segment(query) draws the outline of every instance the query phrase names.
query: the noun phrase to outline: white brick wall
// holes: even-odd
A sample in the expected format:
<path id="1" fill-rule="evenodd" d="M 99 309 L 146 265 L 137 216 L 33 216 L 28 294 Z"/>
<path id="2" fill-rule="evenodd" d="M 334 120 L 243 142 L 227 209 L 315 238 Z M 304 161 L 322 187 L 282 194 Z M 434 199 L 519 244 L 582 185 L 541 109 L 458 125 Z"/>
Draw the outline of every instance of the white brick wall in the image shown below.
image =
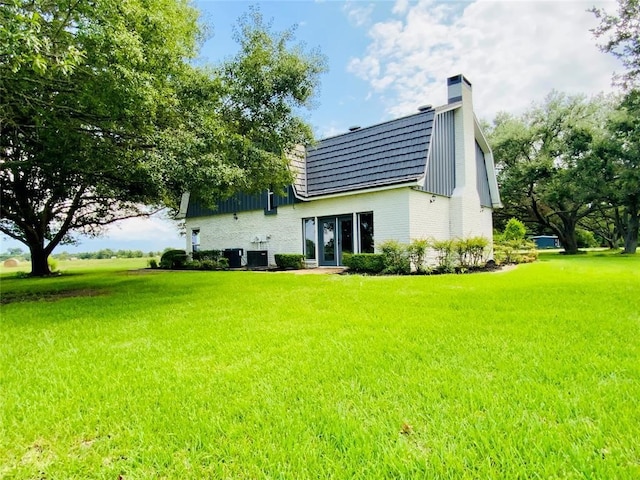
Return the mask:
<path id="1" fill-rule="evenodd" d="M 492 241 L 492 212 L 488 207 L 482 210 L 478 201 L 464 206 L 476 220 L 463 236 L 452 233 L 449 215 L 452 210 L 450 203 L 456 200 L 437 195 L 432 203 L 432 194 L 404 187 L 382 191 L 364 193 L 278 207 L 277 215 L 264 215 L 263 211 L 238 212 L 236 221 L 231 214 L 186 219 L 187 238 L 185 249 L 191 250 L 191 230 L 200 228 L 200 246 L 201 250 L 236 248 L 247 250 L 267 250 L 269 254 L 269 264 L 275 264 L 274 253 L 302 253 L 303 243 L 302 219 L 311 217 L 338 216 L 374 211 L 374 236 L 376 244 L 392 239 L 405 243 L 418 239 L 444 239 L 475 236 L 483 236 Z M 266 241 L 258 243 L 251 242 L 257 236 Z"/>
<path id="2" fill-rule="evenodd" d="M 410 240 L 423 239 L 435 239 L 440 240 L 450 238 L 449 206 L 450 198 L 443 196 L 439 196 L 413 189 L 410 193 Z"/>
<path id="3" fill-rule="evenodd" d="M 191 230 L 200 229 L 200 250 L 235 248 L 247 250 L 269 250 L 269 264 L 275 264 L 274 253 L 302 253 L 303 244 L 302 233 L 302 219 L 311 217 L 338 216 L 373 211 L 374 215 L 374 237 L 377 244 L 389 239 L 395 239 L 402 242 L 409 242 L 410 237 L 409 220 L 409 198 L 413 191 L 406 186 L 387 190 L 337 197 L 291 205 L 279 206 L 277 215 L 264 215 L 264 211 L 238 212 L 236 221 L 231 214 L 227 214 L 186 219 L 187 240 L 185 245 L 187 252 L 191 250 Z M 252 243 L 252 239 L 257 236 L 267 238 L 265 243 Z"/>

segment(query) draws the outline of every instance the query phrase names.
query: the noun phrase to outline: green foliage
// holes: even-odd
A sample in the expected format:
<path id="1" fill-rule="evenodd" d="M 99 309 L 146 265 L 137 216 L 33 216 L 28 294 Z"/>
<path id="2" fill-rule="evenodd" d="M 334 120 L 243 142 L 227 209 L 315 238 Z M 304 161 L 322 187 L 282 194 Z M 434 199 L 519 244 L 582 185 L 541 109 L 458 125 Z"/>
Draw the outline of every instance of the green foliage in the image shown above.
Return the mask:
<path id="1" fill-rule="evenodd" d="M 192 255 L 193 260 L 210 260 L 216 262 L 222 258 L 226 258 L 223 255 L 223 251 L 219 250 L 200 250 L 202 251 L 193 252 Z"/>
<path id="2" fill-rule="evenodd" d="M 383 273 L 394 275 L 405 275 L 411 273 L 411 266 L 409 257 L 406 246 L 395 240 L 388 240 L 378 245 L 383 259 L 384 267 Z"/>
<path id="3" fill-rule="evenodd" d="M 600 145 L 599 153 L 604 162 L 599 184 L 600 188 L 601 210 L 612 212 L 614 223 L 613 231 L 624 238 L 624 253 L 635 253 L 637 249 L 640 224 L 640 120 L 640 88 L 627 93 L 607 120 L 607 133 Z"/>
<path id="4" fill-rule="evenodd" d="M 627 70 L 622 76 L 617 77 L 618 81 L 625 87 L 631 90 L 640 88 L 640 2 L 636 0 L 618 0 L 618 15 L 608 13 L 605 9 L 592 7 L 590 11 L 600 20 L 599 26 L 591 31 L 599 38 L 604 37 L 605 42 L 599 45 L 604 52 L 610 53 L 619 59 Z"/>
<path id="5" fill-rule="evenodd" d="M 169 250 L 164 252 L 160 260 L 160 267 L 167 269 L 179 269 L 185 266 L 188 259 L 188 257 L 185 250 L 175 249 L 173 250 Z"/>
<path id="6" fill-rule="evenodd" d="M 423 273 L 427 271 L 425 264 L 425 260 L 428 247 L 429 249 L 429 244 L 428 240 L 424 239 L 415 239 L 406 247 L 410 262 L 410 263 L 414 270 L 420 273 Z"/>
<path id="7" fill-rule="evenodd" d="M 475 268 L 479 267 L 484 264 L 486 258 L 487 248 L 489 245 L 489 241 L 483 237 L 471 237 L 463 241 L 467 252 L 464 257 L 469 259 L 468 266 Z"/>
<path id="8" fill-rule="evenodd" d="M 599 246 L 597 241 L 593 233 L 589 231 L 582 229 L 576 229 L 576 236 L 579 249 L 580 248 L 593 248 Z"/>
<path id="9" fill-rule="evenodd" d="M 378 274 L 382 272 L 385 267 L 383 254 L 363 253 L 358 254 L 344 254 L 343 259 L 344 265 L 349 268 L 350 271 L 357 273 Z"/>
<path id="10" fill-rule="evenodd" d="M 525 225 L 522 222 L 515 218 L 511 218 L 507 223 L 504 229 L 503 234 L 503 238 L 506 240 L 523 240 L 527 232 Z"/>
<path id="11" fill-rule="evenodd" d="M 150 260 L 149 258 L 148 264 L 151 269 L 157 269 L 158 267 L 158 263 L 156 259 L 155 258 L 151 258 Z"/>
<path id="12" fill-rule="evenodd" d="M 612 107 L 610 99 L 600 97 L 589 100 L 581 96 L 569 96 L 553 91 L 542 104 L 536 105 L 519 117 L 501 114 L 496 117 L 490 139 L 499 174 L 498 178 L 505 207 L 503 215 L 514 216 L 556 233 L 567 253 L 576 253 L 577 247 L 575 230 L 579 222 L 593 211 L 597 203 L 602 174 L 602 157 L 598 151 L 599 142 L 604 134 L 604 121 Z"/>
<path id="13" fill-rule="evenodd" d="M 302 107 L 309 106 L 324 66 L 322 57 L 292 44 L 293 33 L 274 34 L 256 11 L 242 20 L 236 36 L 241 48 L 237 56 L 215 68 L 200 68 L 192 62 L 202 37 L 196 8 L 185 0 L 148 0 L 77 2 L 62 0 L 12 0 L 1 5 L 0 42 L 5 53 L 0 64 L 0 151 L 2 155 L 0 210 L 0 231 L 30 247 L 34 275 L 48 274 L 46 259 L 57 245 L 75 242 L 74 235 L 99 235 L 105 225 L 120 219 L 148 214 L 161 204 L 176 209 L 185 190 L 209 203 L 239 191 L 254 192 L 268 187 L 281 188 L 291 181 L 286 154 L 296 145 L 311 141 L 311 128 L 298 116 Z"/>
<path id="14" fill-rule="evenodd" d="M 229 269 L 229 264 L 228 259 L 224 257 L 219 257 L 216 261 L 208 257 L 204 257 L 203 259 L 199 260 L 194 260 L 185 262 L 180 268 L 187 270 L 208 270 L 208 271 Z"/>
<path id="15" fill-rule="evenodd" d="M 277 266 L 282 269 L 304 269 L 304 255 L 298 254 L 275 254 L 274 258 Z"/>
<path id="16" fill-rule="evenodd" d="M 59 264 L 57 260 L 53 258 L 49 257 L 47 260 L 49 269 L 52 273 L 57 271 L 58 270 L 58 266 Z"/>
<path id="17" fill-rule="evenodd" d="M 436 251 L 437 270 L 442 273 L 453 273 L 455 270 L 455 258 L 454 254 L 455 250 L 455 240 L 435 240 L 431 242 L 431 247 Z"/>
<path id="18" fill-rule="evenodd" d="M 451 244 L 451 247 L 457 261 L 457 266 L 459 270 L 463 270 L 465 271 L 471 268 L 476 268 L 483 264 L 485 259 L 485 252 L 488 245 L 488 240 L 483 237 L 471 237 L 466 239 L 454 239 Z M 445 271 L 451 271 L 452 265 L 439 267 Z M 449 245 L 442 245 L 447 249 Z"/>
<path id="19" fill-rule="evenodd" d="M 534 242 L 525 239 L 526 231 L 524 224 L 515 218 L 511 218 L 507 223 L 504 230 L 501 235 L 494 236 L 494 260 L 499 264 L 514 264 L 531 262 L 537 260 L 537 250 Z"/>
<path id="20" fill-rule="evenodd" d="M 537 260 L 538 256 L 538 252 L 533 241 L 523 240 L 503 240 L 499 242 L 494 242 L 494 260 L 499 264 L 511 264 L 528 263 Z"/>

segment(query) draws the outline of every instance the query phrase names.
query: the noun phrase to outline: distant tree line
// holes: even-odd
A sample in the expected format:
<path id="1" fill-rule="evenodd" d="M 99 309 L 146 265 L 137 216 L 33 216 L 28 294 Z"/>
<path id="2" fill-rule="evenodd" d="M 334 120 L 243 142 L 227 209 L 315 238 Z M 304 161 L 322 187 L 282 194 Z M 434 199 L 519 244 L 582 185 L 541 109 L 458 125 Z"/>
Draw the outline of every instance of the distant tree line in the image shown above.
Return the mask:
<path id="1" fill-rule="evenodd" d="M 81 259 L 99 259 L 122 258 L 134 258 L 157 257 L 161 256 L 163 252 L 172 248 L 168 247 L 163 251 L 151 251 L 145 252 L 141 250 L 123 250 L 125 249 L 114 250 L 107 248 L 92 252 L 70 253 L 65 251 L 53 254 L 50 256 L 58 260 Z M 5 252 L 0 253 L 0 261 L 12 258 L 24 261 L 30 261 L 30 254 L 19 248 L 10 248 Z"/>

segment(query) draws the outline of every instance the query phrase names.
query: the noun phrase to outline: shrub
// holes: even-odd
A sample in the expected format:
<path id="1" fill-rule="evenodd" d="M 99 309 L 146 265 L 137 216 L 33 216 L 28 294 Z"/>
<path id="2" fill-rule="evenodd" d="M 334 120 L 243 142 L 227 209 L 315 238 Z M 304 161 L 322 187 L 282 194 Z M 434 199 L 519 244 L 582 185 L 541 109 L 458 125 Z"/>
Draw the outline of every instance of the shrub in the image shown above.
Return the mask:
<path id="1" fill-rule="evenodd" d="M 461 239 L 454 239 L 452 246 L 453 250 L 457 258 L 457 264 L 461 267 L 466 269 L 470 266 L 469 251 L 467 244 L 467 240 Z"/>
<path id="2" fill-rule="evenodd" d="M 156 259 L 154 258 L 153 258 L 148 261 L 148 264 L 151 269 L 157 269 L 158 267 L 158 263 Z"/>
<path id="3" fill-rule="evenodd" d="M 454 248 L 455 240 L 438 240 L 431 243 L 432 247 L 436 252 L 437 270 L 442 273 L 452 273 L 455 271 L 454 252 Z"/>
<path id="4" fill-rule="evenodd" d="M 362 253 L 358 254 L 344 254 L 343 258 L 343 262 L 345 266 L 349 267 L 350 270 L 357 273 L 362 273 L 377 274 L 382 272 L 385 268 L 384 259 L 382 254 Z"/>
<path id="5" fill-rule="evenodd" d="M 485 260 L 486 249 L 489 244 L 488 240 L 485 238 L 480 236 L 478 237 L 473 237 L 466 239 L 465 244 L 467 251 L 467 257 L 469 261 L 469 266 L 476 268 L 483 264 Z"/>
<path id="6" fill-rule="evenodd" d="M 55 272 L 57 271 L 58 267 L 58 262 L 56 259 L 49 257 L 48 257 L 47 261 L 49 268 L 50 272 L 54 273 Z"/>
<path id="7" fill-rule="evenodd" d="M 204 250 L 200 251 L 192 252 L 192 260 L 210 260 L 214 262 L 218 262 L 221 258 L 225 258 L 221 250 Z"/>
<path id="8" fill-rule="evenodd" d="M 576 236 L 577 244 L 579 248 L 589 248 L 598 247 L 599 245 L 594 235 L 591 231 L 580 229 L 576 229 Z"/>
<path id="9" fill-rule="evenodd" d="M 389 240 L 382 243 L 380 246 L 381 253 L 383 258 L 384 268 L 383 273 L 392 274 L 409 274 L 411 270 L 411 266 L 406 246 L 395 240 Z"/>
<path id="10" fill-rule="evenodd" d="M 494 258 L 497 263 L 502 264 L 510 264 L 529 263 L 537 260 L 538 253 L 534 242 L 523 240 L 503 240 L 503 241 L 494 245 Z"/>
<path id="11" fill-rule="evenodd" d="M 275 254 L 275 260 L 276 264 L 279 268 L 286 269 L 300 269 L 304 268 L 304 255 L 300 254 Z"/>
<path id="12" fill-rule="evenodd" d="M 416 239 L 411 242 L 406 248 L 410 263 L 417 272 L 425 272 L 426 270 L 424 263 L 427 250 L 429 246 L 429 241 L 422 239 Z"/>
<path id="13" fill-rule="evenodd" d="M 503 234 L 504 240 L 524 240 L 526 233 L 526 228 L 524 224 L 520 221 L 515 218 L 511 218 L 507 223 L 504 230 Z"/>
<path id="14" fill-rule="evenodd" d="M 184 269 L 193 270 L 218 270 L 227 269 L 229 266 L 228 259 L 224 257 L 220 257 L 217 261 L 211 260 L 207 258 L 200 260 L 194 260 L 186 262 L 183 267 Z"/>
<path id="15" fill-rule="evenodd" d="M 160 267 L 170 269 L 178 269 L 183 268 L 187 261 L 187 255 L 185 251 L 176 249 L 174 250 L 169 250 L 164 253 L 163 254 L 160 261 Z"/>
<path id="16" fill-rule="evenodd" d="M 223 269 L 228 269 L 229 267 L 229 259 L 223 256 L 217 260 L 217 262 L 218 268 Z"/>

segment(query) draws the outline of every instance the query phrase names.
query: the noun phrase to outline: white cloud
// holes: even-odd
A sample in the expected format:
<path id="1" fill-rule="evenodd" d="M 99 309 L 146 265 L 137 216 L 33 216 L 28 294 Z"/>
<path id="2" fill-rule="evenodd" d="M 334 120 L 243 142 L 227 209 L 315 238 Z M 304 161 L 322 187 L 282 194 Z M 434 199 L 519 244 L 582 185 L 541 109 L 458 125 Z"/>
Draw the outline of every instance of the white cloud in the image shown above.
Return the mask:
<path id="1" fill-rule="evenodd" d="M 332 137 L 336 135 L 342 134 L 346 131 L 344 127 L 337 124 L 337 122 L 332 122 L 328 125 L 322 126 L 317 129 L 317 134 L 318 138 L 323 138 L 321 139 Z"/>
<path id="2" fill-rule="evenodd" d="M 374 4 L 371 3 L 367 5 L 358 4 L 353 1 L 348 1 L 343 5 L 343 10 L 347 15 L 349 22 L 353 25 L 357 27 L 361 27 L 369 23 L 374 9 Z"/>
<path id="3" fill-rule="evenodd" d="M 134 241 L 147 239 L 156 241 L 163 240 L 168 245 L 174 244 L 180 237 L 178 222 L 167 218 L 161 215 L 155 215 L 149 218 L 132 218 L 119 221 L 109 226 L 104 236 L 105 239 L 112 240 L 116 242 L 129 241 Z M 179 241 L 184 242 L 184 240 Z"/>
<path id="4" fill-rule="evenodd" d="M 394 5 L 392 12 L 395 14 L 405 14 L 409 7 L 409 0 L 397 0 Z"/>
<path id="5" fill-rule="evenodd" d="M 419 105 L 426 103 L 446 104 L 446 78 L 462 72 L 474 85 L 474 103 L 478 116 L 490 119 L 499 111 L 521 112 L 534 101 L 540 101 L 552 89 L 573 93 L 593 94 L 611 89 L 611 74 L 619 65 L 615 59 L 599 51 L 590 31 L 598 22 L 587 10 L 592 4 L 578 1 L 554 2 L 531 1 L 515 2 L 482 0 L 468 3 L 423 0 L 414 4 L 398 1 L 394 7 L 395 18 L 372 25 L 368 31 L 371 41 L 364 56 L 352 59 L 347 68 L 350 72 L 367 81 L 378 95 L 388 99 L 387 112 L 394 116 L 410 113 Z"/>

